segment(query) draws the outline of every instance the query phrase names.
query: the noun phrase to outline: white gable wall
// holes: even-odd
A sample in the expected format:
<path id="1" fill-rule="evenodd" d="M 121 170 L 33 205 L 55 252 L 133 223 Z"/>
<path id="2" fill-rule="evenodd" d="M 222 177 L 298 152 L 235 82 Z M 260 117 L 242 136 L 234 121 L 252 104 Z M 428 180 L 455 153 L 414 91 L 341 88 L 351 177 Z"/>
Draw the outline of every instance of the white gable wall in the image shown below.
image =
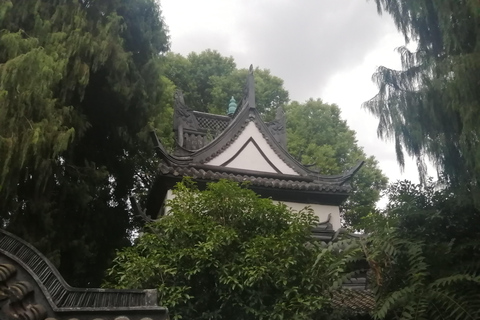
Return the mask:
<path id="1" fill-rule="evenodd" d="M 328 215 L 331 214 L 330 222 L 334 230 L 338 230 L 341 226 L 340 215 L 340 211 L 338 206 L 325 205 L 317 204 L 310 204 L 290 202 L 282 202 L 286 205 L 295 211 L 299 211 L 306 208 L 306 207 L 310 207 L 313 211 L 315 215 L 319 218 L 319 222 L 324 222 L 328 219 Z M 277 200 L 273 202 L 278 202 Z"/>
<path id="2" fill-rule="evenodd" d="M 259 150 L 264 153 L 266 157 L 282 174 L 299 175 L 282 160 L 274 151 L 270 146 L 260 131 L 253 122 L 249 122 L 238 138 L 225 150 L 215 158 L 214 158 L 205 164 L 219 166 L 225 165 L 223 167 L 251 170 L 264 172 L 277 173 L 277 171 L 264 159 Z M 258 149 L 251 140 L 243 150 L 240 149 L 244 146 L 250 138 L 258 145 Z M 234 156 L 241 150 L 241 151 L 236 157 Z"/>
<path id="3" fill-rule="evenodd" d="M 234 168 L 266 172 L 270 172 L 277 173 L 274 169 L 264 158 L 258 149 L 251 140 L 238 156 L 229 163 L 225 167 Z"/>
<path id="4" fill-rule="evenodd" d="M 313 210 L 315 215 L 319 218 L 319 222 L 323 222 L 327 220 L 330 213 L 331 215 L 330 222 L 334 230 L 338 230 L 341 226 L 340 217 L 339 207 L 335 206 L 315 204 L 310 204 L 290 202 L 282 202 L 290 208 L 296 211 L 299 211 L 307 207 L 309 207 Z M 169 200 L 174 198 L 175 196 L 172 191 L 173 190 L 168 190 L 165 200 Z M 162 214 L 169 215 L 169 207 L 164 205 Z M 277 203 L 280 201 L 272 201 Z"/>
<path id="5" fill-rule="evenodd" d="M 206 163 L 213 166 L 220 166 L 239 169 L 273 173 L 278 173 L 294 175 L 299 175 L 280 158 L 270 146 L 254 122 L 249 122 L 240 135 L 229 147 L 216 157 Z M 295 211 L 299 211 L 309 206 L 313 209 L 314 213 L 322 223 L 328 219 L 329 214 L 331 215 L 330 222 L 334 230 L 341 228 L 339 207 L 326 205 L 289 202 L 282 202 Z M 174 194 L 169 190 L 166 197 L 168 199 L 172 199 Z M 168 213 L 168 208 L 165 208 L 165 213 Z"/>

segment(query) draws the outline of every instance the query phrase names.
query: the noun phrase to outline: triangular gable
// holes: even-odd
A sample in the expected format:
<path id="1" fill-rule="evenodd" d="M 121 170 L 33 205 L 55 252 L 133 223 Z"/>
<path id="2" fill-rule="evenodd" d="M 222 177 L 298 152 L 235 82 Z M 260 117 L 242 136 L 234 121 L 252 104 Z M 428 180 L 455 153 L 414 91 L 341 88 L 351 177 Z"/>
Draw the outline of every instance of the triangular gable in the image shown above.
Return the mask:
<path id="1" fill-rule="evenodd" d="M 276 151 L 269 144 L 264 136 L 255 123 L 250 121 L 236 139 L 222 152 L 204 164 L 224 167 L 257 171 L 284 174 L 299 175 L 296 171 L 291 168 L 286 162 L 279 157 Z"/>

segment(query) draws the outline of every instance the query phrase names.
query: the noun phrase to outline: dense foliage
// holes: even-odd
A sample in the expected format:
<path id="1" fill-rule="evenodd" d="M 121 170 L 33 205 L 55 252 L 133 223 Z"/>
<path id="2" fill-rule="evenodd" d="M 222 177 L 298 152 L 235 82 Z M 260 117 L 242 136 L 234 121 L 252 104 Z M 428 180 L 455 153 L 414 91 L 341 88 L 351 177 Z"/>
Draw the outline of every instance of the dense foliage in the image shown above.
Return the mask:
<path id="1" fill-rule="evenodd" d="M 160 304 L 168 307 L 173 319 L 309 319 L 329 306 L 329 289 L 339 284 L 340 274 L 344 269 L 346 260 L 336 255 L 326 247 L 310 240 L 310 229 L 317 219 L 310 211 L 292 212 L 284 204 L 274 204 L 271 200 L 259 198 L 255 193 L 232 182 L 222 181 L 209 184 L 206 191 L 199 191 L 195 186 L 185 182 L 177 185 L 174 198 L 168 204 L 170 214 L 147 226 L 144 233 L 137 240 L 134 246 L 120 251 L 114 261 L 114 265 L 108 272 L 108 285 L 123 288 L 158 288 L 160 295 Z"/>
<path id="2" fill-rule="evenodd" d="M 131 226 L 127 198 L 136 184 L 135 174 L 141 166 L 139 155 L 148 151 L 141 137 L 149 123 L 155 123 L 164 111 L 160 108 L 166 80 L 161 78 L 159 59 L 161 53 L 168 49 L 168 40 L 158 4 L 152 0 L 108 0 L 92 1 L 39 0 L 35 1 L 0 1 L 0 216 L 3 225 L 36 246 L 57 264 L 65 278 L 74 285 L 98 285 L 103 271 L 112 257 L 114 249 L 127 244 Z"/>
<path id="3" fill-rule="evenodd" d="M 398 71 L 380 67 L 374 75 L 374 79 L 380 90 L 376 97 L 363 105 L 380 119 L 378 132 L 381 137 L 395 140 L 398 163 L 404 165 L 404 151 L 416 158 L 421 176 L 425 176 L 425 155 L 429 157 L 450 182 L 456 185 L 476 185 L 480 176 L 479 139 L 480 128 L 477 120 L 480 116 L 480 92 L 478 88 L 480 73 L 480 2 L 473 0 L 447 0 L 443 1 L 423 0 L 376 0 L 379 12 L 387 12 L 392 16 L 398 28 L 404 35 L 406 43 L 416 48 L 412 51 L 406 46 L 399 48 L 403 69 Z"/>
<path id="4" fill-rule="evenodd" d="M 479 213 L 472 202 L 467 200 L 459 204 L 454 190 L 447 188 L 439 189 L 437 184 L 430 182 L 424 186 L 413 184 L 407 181 L 394 183 L 388 190 L 389 203 L 383 214 L 369 215 L 370 222 L 366 224 L 370 235 L 362 242 L 366 258 L 370 265 L 372 273 L 372 283 L 377 302 L 374 313 L 375 319 L 480 319 L 480 313 L 480 246 Z"/>
<path id="5" fill-rule="evenodd" d="M 416 157 L 423 187 L 404 182 L 393 185 L 389 191 L 390 202 L 383 215 L 371 215 L 365 222 L 365 226 L 373 233 L 370 257 L 376 278 L 376 292 L 378 300 L 376 317 L 380 319 L 479 319 L 480 265 L 479 225 L 480 221 L 478 187 L 480 167 L 478 136 L 480 127 L 478 123 L 480 98 L 478 89 L 479 75 L 479 31 L 480 5 L 479 1 L 447 0 L 443 1 L 421 0 L 376 0 L 379 12 L 388 12 L 405 38 L 406 44 L 415 47 L 414 52 L 403 46 L 399 49 L 403 68 L 399 71 L 380 67 L 373 76 L 380 89 L 376 97 L 363 105 L 380 119 L 378 130 L 380 136 L 395 141 L 398 161 L 403 166 L 405 150 L 409 155 Z M 441 174 L 441 183 L 433 184 L 425 179 L 425 155 L 434 162 Z"/>

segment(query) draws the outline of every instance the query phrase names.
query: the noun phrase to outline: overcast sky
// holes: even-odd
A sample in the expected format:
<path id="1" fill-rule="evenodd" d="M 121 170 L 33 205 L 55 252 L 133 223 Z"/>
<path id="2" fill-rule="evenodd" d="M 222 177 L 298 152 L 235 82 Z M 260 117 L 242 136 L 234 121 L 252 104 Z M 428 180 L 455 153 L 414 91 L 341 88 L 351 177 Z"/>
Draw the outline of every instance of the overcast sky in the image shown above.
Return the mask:
<path id="1" fill-rule="evenodd" d="M 358 141 L 368 155 L 376 155 L 382 169 L 391 181 L 402 179 L 419 181 L 414 161 L 408 161 L 405 171 L 401 173 L 396 161 L 393 145 L 377 138 L 376 130 L 378 121 L 361 108 L 361 104 L 375 95 L 377 87 L 371 82 L 371 77 L 377 66 L 383 65 L 392 68 L 399 68 L 400 60 L 394 49 L 404 44 L 403 38 L 397 31 L 389 15 L 378 16 L 374 1 L 356 0 L 160 0 L 164 17 L 169 29 L 173 51 L 185 55 L 192 51 L 200 52 L 206 49 L 213 49 L 226 56 L 233 56 L 239 68 L 247 68 L 250 64 L 271 70 L 272 74 L 282 78 L 292 100 L 303 101 L 309 98 L 320 98 L 326 102 L 340 105 L 342 116 L 357 134 Z"/>

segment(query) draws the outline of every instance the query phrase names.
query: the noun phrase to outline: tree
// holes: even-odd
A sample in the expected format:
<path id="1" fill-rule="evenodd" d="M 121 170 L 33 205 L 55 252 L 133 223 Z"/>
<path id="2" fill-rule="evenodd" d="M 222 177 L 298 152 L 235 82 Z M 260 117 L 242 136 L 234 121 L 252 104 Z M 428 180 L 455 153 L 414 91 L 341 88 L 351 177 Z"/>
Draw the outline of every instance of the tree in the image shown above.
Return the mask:
<path id="1" fill-rule="evenodd" d="M 198 54 L 192 51 L 186 58 L 179 54 L 170 53 L 166 55 L 166 75 L 178 88 L 185 92 L 185 101 L 189 107 L 195 110 L 206 112 L 208 111 L 208 107 L 212 100 L 211 93 L 213 88 L 210 81 L 211 77 L 224 77 L 229 75 L 236 69 L 236 65 L 232 57 L 224 57 L 216 51 L 208 49 Z"/>
<path id="2" fill-rule="evenodd" d="M 271 74 L 270 70 L 257 67 L 254 69 L 256 96 L 256 107 L 260 112 L 266 121 L 272 121 L 275 117 L 276 109 L 288 103 L 289 99 L 289 92 L 283 88 L 284 81 L 278 77 Z M 241 101 L 244 95 L 245 80 L 248 74 L 248 69 L 244 68 L 235 70 L 229 75 L 225 77 L 213 77 L 210 79 L 213 87 L 212 91 L 212 101 L 209 105 L 209 111 L 215 113 L 224 114 L 225 112 L 227 103 L 230 97 L 235 97 L 237 101 Z"/>
<path id="3" fill-rule="evenodd" d="M 160 53 L 168 50 L 168 39 L 158 5 L 153 0 L 115 1 L 110 0 L 94 1 L 1 1 L 0 9 L 0 213 L 4 226 L 35 245 L 57 264 L 65 278 L 74 285 L 97 285 L 116 248 L 129 244 L 130 216 L 127 198 L 135 184 L 135 173 L 139 167 L 138 150 L 149 152 L 140 136 L 162 110 L 160 104 L 165 83 L 161 78 L 160 65 Z"/>
<path id="4" fill-rule="evenodd" d="M 374 221 L 369 228 L 378 234 L 376 245 L 371 248 L 376 274 L 381 283 L 377 285 L 378 318 L 410 319 L 414 318 L 437 319 L 479 319 L 479 274 L 478 225 L 480 217 L 478 200 L 480 163 L 478 143 L 479 127 L 477 123 L 480 99 L 478 90 L 480 57 L 478 44 L 480 4 L 476 1 L 389 0 L 376 0 L 379 12 L 389 12 L 405 37 L 406 45 L 413 41 L 416 46 L 415 53 L 403 46 L 399 50 L 402 61 L 402 70 L 398 71 L 380 67 L 373 76 L 379 87 L 379 93 L 363 105 L 380 119 L 378 130 L 380 137 L 395 140 L 398 162 L 403 165 L 405 152 L 416 157 L 423 186 L 404 182 L 395 184 L 389 189 L 390 204 L 382 215 L 369 217 Z M 438 168 L 441 184 L 434 185 L 426 179 L 424 156 L 428 156 Z"/>
<path id="5" fill-rule="evenodd" d="M 166 75 L 178 88 L 184 91 L 186 104 L 194 110 L 221 114 L 226 114 L 229 100 L 233 95 L 238 102 L 244 97 L 245 80 L 249 71 L 244 68 L 238 70 L 232 57 L 223 57 L 217 51 L 207 50 L 200 53 L 190 53 L 186 58 L 178 54 L 170 53 L 166 55 L 166 65 L 165 69 Z M 267 121 L 273 119 L 276 108 L 288 102 L 288 92 L 283 87 L 283 80 L 271 74 L 268 69 L 261 69 L 257 67 L 255 71 L 256 91 L 256 101 L 258 110 L 266 116 Z"/>
<path id="6" fill-rule="evenodd" d="M 379 93 L 372 99 L 363 105 L 380 119 L 378 133 L 382 138 L 395 140 L 398 161 L 403 167 L 404 161 L 404 151 L 416 158 L 422 180 L 426 179 L 424 156 L 428 156 L 434 163 L 449 182 L 458 186 L 467 185 L 467 190 L 478 183 L 480 168 L 479 147 L 478 143 L 479 127 L 476 120 L 480 117 L 480 93 L 477 88 L 480 78 L 479 32 L 480 4 L 472 0 L 449 0 L 443 1 L 421 0 L 376 0 L 379 13 L 386 12 L 392 16 L 399 31 L 403 33 L 406 44 L 413 43 L 416 47 L 416 51 L 412 52 L 405 46 L 398 49 L 401 56 L 402 70 L 398 71 L 380 67 L 373 77 L 379 88 Z M 475 192 L 474 197 L 479 198 Z"/>
<path id="7" fill-rule="evenodd" d="M 455 191 L 449 188 L 441 188 L 430 180 L 426 185 L 418 185 L 405 181 L 392 184 L 388 190 L 389 204 L 384 212 L 370 215 L 365 225 L 370 236 L 363 240 L 361 246 L 371 267 L 373 290 L 376 296 L 377 305 L 373 315 L 377 319 L 480 319 L 480 298 L 480 272 L 478 268 L 480 257 L 478 250 L 480 232 L 477 228 L 480 216 L 472 201 L 464 201 L 461 205 L 456 198 Z"/>
<path id="8" fill-rule="evenodd" d="M 269 199 L 259 198 L 253 191 L 228 181 L 224 180 L 217 183 L 210 183 L 205 191 L 200 191 L 189 181 L 177 185 L 174 198 L 167 203 L 170 213 L 146 227 L 145 232 L 136 240 L 136 244 L 119 252 L 107 274 L 107 285 L 119 288 L 159 288 L 160 304 L 168 307 L 174 319 L 311 319 L 322 307 L 327 308 L 329 304 L 328 291 L 335 282 L 339 285 L 339 276 L 345 265 L 344 261 L 327 248 L 311 240 L 310 231 L 316 219 L 310 211 L 292 212 L 284 204 L 275 204 Z"/>
<path id="9" fill-rule="evenodd" d="M 358 146 L 354 131 L 348 128 L 346 122 L 340 118 L 340 110 L 338 106 L 323 103 L 320 99 L 316 100 L 310 99 L 303 104 L 293 102 L 285 107 L 287 119 L 288 147 L 289 152 L 298 160 L 304 164 L 311 165 L 322 174 L 331 175 L 340 174 L 354 166 L 357 161 L 364 160 L 365 164 L 352 180 L 352 194 L 343 207 L 343 217 L 347 225 L 357 227 L 363 217 L 376 210 L 375 206 L 380 197 L 381 191 L 386 188 L 387 178 L 378 167 L 378 162 L 373 156 L 367 157 L 362 148 Z"/>

